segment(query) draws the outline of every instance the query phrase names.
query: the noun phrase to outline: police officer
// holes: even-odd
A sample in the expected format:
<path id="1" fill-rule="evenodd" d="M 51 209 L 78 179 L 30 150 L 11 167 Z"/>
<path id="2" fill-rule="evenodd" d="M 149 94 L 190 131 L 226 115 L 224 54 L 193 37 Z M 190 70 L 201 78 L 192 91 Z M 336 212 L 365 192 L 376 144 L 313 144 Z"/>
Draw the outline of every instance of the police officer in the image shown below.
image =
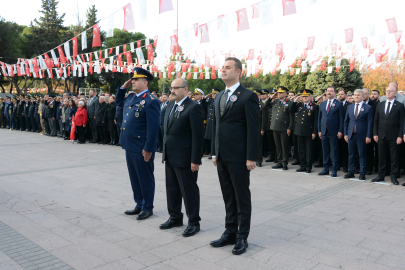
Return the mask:
<path id="1" fill-rule="evenodd" d="M 263 157 L 263 148 L 264 136 L 264 132 L 260 132 L 259 136 L 258 153 L 256 163 L 257 167 L 262 167 Z M 262 127 L 262 113 L 264 109 L 264 103 L 261 98 L 262 94 L 263 94 L 262 90 L 256 89 L 253 92 L 257 94 L 259 101 L 259 110 L 260 108 L 259 117 L 259 122 L 260 130 L 262 130 L 261 125 Z"/>
<path id="2" fill-rule="evenodd" d="M 301 93 L 301 97 L 299 96 L 296 97 L 292 106 L 292 112 L 297 114 L 297 120 L 295 126 L 294 132 L 296 136 L 297 134 L 298 150 L 297 148 L 300 166 L 297 172 L 304 172 L 311 173 L 312 169 L 313 159 L 313 152 L 314 139 L 316 138 L 318 129 L 317 130 L 317 126 L 319 107 L 317 104 L 312 101 L 313 90 L 304 89 Z M 300 98 L 303 102 L 298 102 Z"/>
<path id="3" fill-rule="evenodd" d="M 132 78 L 126 82 L 118 89 L 115 102 L 119 106 L 123 106 L 123 119 L 119 142 L 125 150 L 127 163 L 131 184 L 136 205 L 134 209 L 125 211 L 126 215 L 138 215 L 137 220 L 143 220 L 153 215 L 153 205 L 155 189 L 154 166 L 154 158 L 157 147 L 157 138 L 160 122 L 160 112 L 159 101 L 148 90 L 149 82 L 153 80 L 153 75 L 146 70 L 139 67 L 136 67 Z M 126 90 L 131 86 L 134 92 L 125 97 Z"/>
<path id="4" fill-rule="evenodd" d="M 294 115 L 291 111 L 291 105 L 294 103 L 286 97 L 288 90 L 285 86 L 279 86 L 277 91 L 272 97 L 273 100 L 277 94 L 278 99 L 270 103 L 270 107 L 272 108 L 272 116 L 271 127 L 270 127 L 273 131 L 277 154 L 278 164 L 272 167 L 274 169 L 283 168 L 283 170 L 288 170 L 288 164 L 289 152 L 290 148 L 289 137 L 292 133 L 292 128 L 294 120 Z"/>
<path id="5" fill-rule="evenodd" d="M 212 91 L 211 93 L 207 95 L 206 99 L 207 109 L 207 114 L 205 134 L 204 139 L 209 141 L 209 149 L 211 149 L 212 130 L 213 124 L 213 118 L 214 108 L 215 98 L 219 91 L 218 89 L 212 89 Z M 211 156 L 207 159 L 212 159 L 212 156 Z"/>

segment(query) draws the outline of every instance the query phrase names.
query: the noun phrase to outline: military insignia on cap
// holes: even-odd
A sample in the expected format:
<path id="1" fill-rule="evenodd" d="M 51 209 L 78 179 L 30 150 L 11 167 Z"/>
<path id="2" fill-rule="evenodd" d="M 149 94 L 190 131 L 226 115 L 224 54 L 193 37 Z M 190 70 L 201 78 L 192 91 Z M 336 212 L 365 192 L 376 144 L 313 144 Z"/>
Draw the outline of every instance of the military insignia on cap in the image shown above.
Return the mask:
<path id="1" fill-rule="evenodd" d="M 233 102 L 237 101 L 237 96 L 233 95 L 230 97 L 230 101 Z"/>

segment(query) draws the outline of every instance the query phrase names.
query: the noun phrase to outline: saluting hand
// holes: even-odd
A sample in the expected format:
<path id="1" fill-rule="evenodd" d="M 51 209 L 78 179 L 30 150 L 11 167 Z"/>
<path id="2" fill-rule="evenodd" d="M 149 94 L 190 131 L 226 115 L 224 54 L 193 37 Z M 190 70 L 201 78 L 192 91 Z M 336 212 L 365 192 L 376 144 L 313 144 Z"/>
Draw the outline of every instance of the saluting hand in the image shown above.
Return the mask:
<path id="1" fill-rule="evenodd" d="M 191 168 L 192 172 L 194 172 L 199 170 L 199 164 L 197 164 L 191 163 Z"/>
<path id="2" fill-rule="evenodd" d="M 255 169 L 256 167 L 256 163 L 255 161 L 247 160 L 246 165 L 248 170 L 250 171 Z"/>
<path id="3" fill-rule="evenodd" d="M 131 84 L 132 79 L 129 79 L 129 80 L 125 82 L 122 86 L 123 89 L 127 89 Z"/>

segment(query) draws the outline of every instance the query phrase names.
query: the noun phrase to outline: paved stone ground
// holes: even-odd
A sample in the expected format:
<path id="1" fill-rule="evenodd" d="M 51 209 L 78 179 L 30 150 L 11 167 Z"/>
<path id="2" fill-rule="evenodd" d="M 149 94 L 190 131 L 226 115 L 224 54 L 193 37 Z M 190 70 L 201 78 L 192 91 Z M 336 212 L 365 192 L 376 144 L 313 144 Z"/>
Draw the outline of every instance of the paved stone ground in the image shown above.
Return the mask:
<path id="1" fill-rule="evenodd" d="M 199 184 L 201 195 L 201 232 L 191 238 L 183 238 L 181 234 L 185 227 L 162 231 L 157 227 L 167 219 L 164 173 L 164 165 L 160 163 L 161 155 L 157 154 L 155 163 L 156 191 L 154 216 L 144 221 L 138 221 L 133 217 L 125 216 L 122 211 L 134 207 L 124 153 L 120 147 L 92 145 L 75 145 L 57 138 L 52 138 L 30 133 L 0 129 L 0 269 L 202 269 L 391 269 L 405 269 L 405 187 L 370 183 L 370 178 L 365 182 L 352 181 L 317 176 L 319 169 L 310 175 L 295 173 L 296 166 L 291 166 L 287 172 L 271 170 L 267 162 L 264 167 L 255 169 L 251 176 L 251 188 L 253 204 L 252 224 L 248 252 L 240 256 L 231 255 L 232 246 L 216 249 L 209 246 L 210 241 L 218 238 L 224 230 L 224 207 L 215 168 L 209 160 L 204 160 L 199 175 Z"/>

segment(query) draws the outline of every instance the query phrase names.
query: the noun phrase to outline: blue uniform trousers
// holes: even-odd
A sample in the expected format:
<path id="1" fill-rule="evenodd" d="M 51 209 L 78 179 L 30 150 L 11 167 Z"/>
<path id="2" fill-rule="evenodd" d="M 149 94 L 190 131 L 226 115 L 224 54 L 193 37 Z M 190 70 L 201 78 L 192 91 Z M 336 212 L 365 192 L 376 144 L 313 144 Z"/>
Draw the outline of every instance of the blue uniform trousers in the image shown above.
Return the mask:
<path id="1" fill-rule="evenodd" d="M 337 136 L 338 135 L 329 135 L 327 130 L 326 129 L 326 134 L 321 136 L 322 145 L 323 151 L 323 162 L 324 168 L 325 170 L 329 170 L 332 161 L 332 172 L 337 172 L 339 169 L 339 140 Z"/>
<path id="2" fill-rule="evenodd" d="M 152 156 L 148 162 L 145 162 L 143 157 L 141 153 L 137 153 L 126 150 L 126 155 L 127 165 L 134 197 L 136 204 L 136 208 L 141 208 L 142 211 L 152 211 L 155 191 L 154 165 L 154 161 L 155 153 L 152 154 Z"/>
<path id="3" fill-rule="evenodd" d="M 358 155 L 359 153 L 360 171 L 359 169 L 360 174 L 366 174 L 367 164 L 367 145 L 365 141 L 365 138 L 361 138 L 356 134 L 358 133 L 353 133 L 351 138 L 350 138 L 348 143 L 349 149 L 349 166 L 348 171 L 353 173 L 355 172 L 356 164 L 356 155 L 358 151 Z"/>
<path id="4" fill-rule="evenodd" d="M 7 114 L 5 115 L 6 119 L 6 128 L 10 128 L 10 123 L 11 125 L 10 120 L 10 116 Z"/>

